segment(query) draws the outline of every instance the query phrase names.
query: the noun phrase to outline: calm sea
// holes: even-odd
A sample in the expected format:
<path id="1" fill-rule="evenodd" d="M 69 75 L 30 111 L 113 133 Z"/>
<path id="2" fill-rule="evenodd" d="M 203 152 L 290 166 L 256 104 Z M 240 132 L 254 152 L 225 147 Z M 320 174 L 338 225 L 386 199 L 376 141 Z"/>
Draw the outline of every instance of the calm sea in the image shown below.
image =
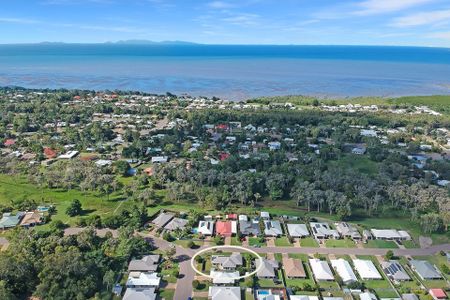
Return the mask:
<path id="1" fill-rule="evenodd" d="M 56 44 L 40 44 L 36 45 L 0 45 L 0 86 L 15 85 L 33 88 L 53 88 L 108 89 L 139 90 L 157 93 L 169 93 L 214 96 L 237 100 L 260 96 L 296 94 L 330 97 L 362 96 L 366 95 L 387 96 L 450 94 L 450 48 L 335 46 L 249 46 L 187 45 L 129 45 L 107 44 L 90 45 Z"/>

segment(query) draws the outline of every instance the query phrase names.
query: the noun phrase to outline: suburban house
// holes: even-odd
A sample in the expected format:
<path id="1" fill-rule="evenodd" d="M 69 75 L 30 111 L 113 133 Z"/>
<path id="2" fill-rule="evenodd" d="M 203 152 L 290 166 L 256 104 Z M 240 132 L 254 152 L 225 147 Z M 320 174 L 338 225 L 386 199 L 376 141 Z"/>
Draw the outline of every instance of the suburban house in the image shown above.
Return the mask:
<path id="1" fill-rule="evenodd" d="M 330 281 L 334 280 L 334 277 L 332 272 L 327 262 L 317 259 L 309 259 L 309 262 L 313 273 L 316 280 L 321 281 L 321 280 L 326 281 Z"/>
<path id="2" fill-rule="evenodd" d="M 282 299 L 278 293 L 278 291 L 270 289 L 260 289 L 256 290 L 256 300 L 278 300 Z"/>
<path id="3" fill-rule="evenodd" d="M 168 161 L 168 157 L 166 156 L 155 156 L 151 158 L 152 165 L 153 164 L 158 164 L 167 163 Z"/>
<path id="4" fill-rule="evenodd" d="M 214 233 L 214 221 L 200 221 L 199 224 L 198 229 L 198 233 L 203 234 L 201 235 L 212 236 Z"/>
<path id="5" fill-rule="evenodd" d="M 241 254 L 236 252 L 237 253 L 234 253 L 229 256 L 220 256 L 216 255 L 211 257 L 211 262 L 213 266 L 218 268 L 222 270 L 234 270 L 239 267 L 243 265 L 243 258 Z"/>
<path id="6" fill-rule="evenodd" d="M 261 211 L 260 214 L 261 219 L 266 220 L 270 220 L 270 216 L 269 212 Z"/>
<path id="7" fill-rule="evenodd" d="M 43 223 L 43 213 L 41 213 L 36 211 L 32 211 L 34 212 L 26 212 L 24 216 L 21 221 L 20 225 L 26 227 L 32 227 Z"/>
<path id="8" fill-rule="evenodd" d="M 227 286 L 210 286 L 209 289 L 208 295 L 208 299 L 215 300 L 241 300 L 241 288 L 232 286 L 231 287 Z"/>
<path id="9" fill-rule="evenodd" d="M 418 296 L 417 295 L 412 293 L 407 293 L 409 294 L 402 294 L 401 297 L 402 300 L 419 300 Z"/>
<path id="10" fill-rule="evenodd" d="M 155 292 L 155 288 L 143 288 L 145 289 L 139 288 L 127 288 L 124 295 L 122 299 L 125 300 L 155 300 L 157 299 L 157 295 Z"/>
<path id="11" fill-rule="evenodd" d="M 261 263 L 262 265 L 261 269 L 258 270 L 257 274 L 256 274 L 258 278 L 276 278 L 277 276 L 277 271 L 279 267 L 279 266 L 278 262 L 274 260 L 270 260 L 263 258 L 258 258 L 255 262 L 257 270 L 259 268 L 260 268 Z"/>
<path id="12" fill-rule="evenodd" d="M 130 272 L 128 279 L 126 283 L 127 288 L 149 288 L 153 287 L 156 289 L 159 287 L 161 279 L 156 273 L 134 272 Z"/>
<path id="13" fill-rule="evenodd" d="M 439 288 L 429 289 L 429 294 L 431 295 L 434 300 L 440 300 L 447 299 L 447 296 L 444 290 Z"/>
<path id="14" fill-rule="evenodd" d="M 173 219 L 175 215 L 172 213 L 161 212 L 152 222 L 155 226 L 159 228 L 163 228 L 167 223 Z"/>
<path id="15" fill-rule="evenodd" d="M 339 239 L 340 237 L 339 233 L 335 230 L 333 229 L 326 223 L 310 222 L 310 224 L 313 234 L 316 239 L 326 239 L 330 238 Z"/>
<path id="16" fill-rule="evenodd" d="M 348 223 L 344 222 L 338 222 L 340 223 L 335 223 L 336 229 L 341 236 L 343 237 L 350 238 L 354 240 L 361 240 L 361 235 L 357 229 L 356 228 L 356 227 Z"/>
<path id="17" fill-rule="evenodd" d="M 171 231 L 174 231 L 179 229 L 181 230 L 185 229 L 186 226 L 188 222 L 188 220 L 179 218 L 173 218 L 171 221 L 164 226 L 164 229 Z"/>
<path id="18" fill-rule="evenodd" d="M 377 279 L 382 279 L 382 277 L 375 266 L 371 260 L 370 260 L 353 259 L 353 264 L 360 277 L 364 280 Z"/>
<path id="19" fill-rule="evenodd" d="M 0 220 L 0 229 L 4 230 L 5 229 L 12 228 L 16 226 L 19 224 L 21 216 L 20 214 L 12 215 L 10 214 L 12 213 L 4 213 L 1 219 Z"/>
<path id="20" fill-rule="evenodd" d="M 300 238 L 305 237 L 310 235 L 308 230 L 306 224 L 287 224 L 287 228 L 289 235 L 293 238 Z"/>
<path id="21" fill-rule="evenodd" d="M 336 272 L 342 279 L 342 281 L 346 284 L 357 281 L 357 278 L 352 269 L 348 261 L 341 258 L 339 259 L 331 259 L 330 261 L 332 266 Z"/>
<path id="22" fill-rule="evenodd" d="M 441 279 L 442 277 L 440 273 L 437 270 L 430 262 L 422 260 L 411 260 L 410 263 L 412 269 L 419 275 L 422 280 L 428 280 Z"/>
<path id="23" fill-rule="evenodd" d="M 237 222 L 235 221 L 217 221 L 216 224 L 216 234 L 220 235 L 224 237 L 231 237 L 232 235 L 237 233 Z"/>
<path id="24" fill-rule="evenodd" d="M 245 236 L 258 236 L 260 233 L 259 223 L 258 221 L 240 220 L 239 223 L 239 229 L 241 234 Z"/>
<path id="25" fill-rule="evenodd" d="M 130 261 L 128 268 L 128 272 L 154 272 L 157 270 L 159 262 L 160 262 L 160 255 L 147 255 L 140 259 L 134 259 Z"/>
<path id="26" fill-rule="evenodd" d="M 371 229 L 372 234 L 375 239 L 384 240 L 396 241 L 401 240 L 411 240 L 411 239 L 410 235 L 405 231 L 401 231 L 403 230 L 398 231 L 394 229 L 380 229 L 382 230 L 376 229 Z"/>
<path id="27" fill-rule="evenodd" d="M 213 284 L 221 285 L 234 284 L 237 278 L 240 276 L 238 271 L 231 272 L 227 272 L 211 270 L 210 275 L 213 279 Z"/>
<path id="28" fill-rule="evenodd" d="M 372 293 L 368 292 L 364 292 L 364 293 L 359 294 L 360 300 L 377 300 L 377 297 Z"/>
<path id="29" fill-rule="evenodd" d="M 318 296 L 304 295 L 290 295 L 290 300 L 319 300 L 319 297 Z"/>
<path id="30" fill-rule="evenodd" d="M 282 264 L 283 262 L 283 269 L 287 278 L 306 278 L 306 274 L 302 261 L 298 259 L 289 258 L 287 257 L 283 257 Z"/>
<path id="31" fill-rule="evenodd" d="M 406 281 L 411 279 L 407 272 L 404 269 L 397 261 L 391 260 L 389 261 L 385 261 L 381 262 L 381 266 L 386 275 L 393 280 L 398 281 Z"/>
<path id="32" fill-rule="evenodd" d="M 282 235 L 283 233 L 280 222 L 275 220 L 265 220 L 264 223 L 264 232 L 265 236 L 277 237 Z"/>

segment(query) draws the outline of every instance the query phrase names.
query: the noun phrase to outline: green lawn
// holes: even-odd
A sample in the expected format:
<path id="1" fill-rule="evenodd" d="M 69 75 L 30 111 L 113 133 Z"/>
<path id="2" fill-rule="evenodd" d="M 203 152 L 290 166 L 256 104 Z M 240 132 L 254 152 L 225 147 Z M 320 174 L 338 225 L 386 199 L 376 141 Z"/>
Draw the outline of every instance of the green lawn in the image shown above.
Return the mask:
<path id="1" fill-rule="evenodd" d="M 406 248 L 418 248 L 418 245 L 412 240 L 408 240 L 410 241 L 402 241 L 403 246 Z"/>
<path id="2" fill-rule="evenodd" d="M 333 239 L 328 239 L 330 240 L 326 240 L 325 245 L 329 248 L 355 248 L 356 246 L 355 242 L 349 239 L 341 239 L 337 240 Z"/>
<path id="3" fill-rule="evenodd" d="M 286 237 L 278 237 L 280 238 L 276 238 L 275 243 L 276 246 L 279 247 L 285 247 L 294 246 L 288 241 L 290 240 Z"/>
<path id="4" fill-rule="evenodd" d="M 10 205 L 12 200 L 19 200 L 26 199 L 33 200 L 39 205 L 54 205 L 58 212 L 52 216 L 52 220 L 60 220 L 71 225 L 75 224 L 77 218 L 68 216 L 64 213 L 72 200 L 77 199 L 81 201 L 84 212 L 84 217 L 95 213 L 103 215 L 112 213 L 118 206 L 125 207 L 129 204 L 128 201 L 121 201 L 125 198 L 119 193 L 114 193 L 110 196 L 108 201 L 106 196 L 97 193 L 89 192 L 85 193 L 74 189 L 67 191 L 59 189 L 50 189 L 46 188 L 40 189 L 38 186 L 28 183 L 26 177 L 19 177 L 0 174 L 0 204 Z"/>
<path id="5" fill-rule="evenodd" d="M 188 248 L 188 243 L 192 240 L 175 240 L 174 243 L 181 246 L 185 248 Z M 194 248 L 200 247 L 202 244 L 202 243 L 197 241 L 193 241 L 194 245 Z"/>
<path id="6" fill-rule="evenodd" d="M 165 299 L 166 300 L 173 300 L 174 296 L 175 290 L 171 289 L 161 289 L 159 293 L 160 297 Z"/>
<path id="7" fill-rule="evenodd" d="M 314 238 L 311 237 L 301 238 L 300 243 L 301 247 L 305 247 L 318 248 L 319 246 L 317 242 Z"/>
<path id="8" fill-rule="evenodd" d="M 266 245 L 266 243 L 261 243 L 259 238 L 257 237 L 250 237 L 248 238 L 249 246 L 255 246 L 260 245 L 258 246 L 265 247 Z"/>
<path id="9" fill-rule="evenodd" d="M 242 246 L 242 242 L 240 241 L 238 237 L 234 236 L 236 237 L 232 237 L 231 240 L 231 245 L 236 246 Z"/>
<path id="10" fill-rule="evenodd" d="M 392 241 L 376 240 L 370 240 L 366 243 L 368 244 L 364 244 L 364 247 L 369 248 L 398 248 L 397 244 L 396 243 Z"/>

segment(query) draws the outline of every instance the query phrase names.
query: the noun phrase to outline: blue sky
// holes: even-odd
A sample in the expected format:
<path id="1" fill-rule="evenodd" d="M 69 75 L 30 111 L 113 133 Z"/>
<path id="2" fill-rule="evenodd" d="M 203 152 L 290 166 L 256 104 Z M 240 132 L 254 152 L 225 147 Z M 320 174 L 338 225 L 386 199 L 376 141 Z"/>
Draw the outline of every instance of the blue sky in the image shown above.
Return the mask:
<path id="1" fill-rule="evenodd" d="M 450 0 L 250 0 L 15 0 L 2 2 L 0 13 L 0 43 L 23 43 L 49 41 L 56 42 L 101 42 L 134 39 L 144 39 L 156 41 L 177 40 L 217 44 L 274 44 L 407 45 L 450 47 Z"/>

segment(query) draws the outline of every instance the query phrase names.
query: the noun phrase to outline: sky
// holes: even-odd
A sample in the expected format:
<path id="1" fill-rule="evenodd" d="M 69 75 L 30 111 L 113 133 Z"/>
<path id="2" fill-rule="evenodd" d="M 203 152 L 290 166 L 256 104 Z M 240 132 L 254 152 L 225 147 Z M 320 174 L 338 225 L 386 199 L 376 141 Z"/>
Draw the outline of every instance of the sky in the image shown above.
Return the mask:
<path id="1" fill-rule="evenodd" d="M 212 44 L 290 44 L 313 45 L 389 45 L 450 47 L 450 0 L 16 0 L 2 2 L 0 12 L 0 43 L 72 42 L 77 43 L 94 43 L 123 40 L 184 41 Z"/>

